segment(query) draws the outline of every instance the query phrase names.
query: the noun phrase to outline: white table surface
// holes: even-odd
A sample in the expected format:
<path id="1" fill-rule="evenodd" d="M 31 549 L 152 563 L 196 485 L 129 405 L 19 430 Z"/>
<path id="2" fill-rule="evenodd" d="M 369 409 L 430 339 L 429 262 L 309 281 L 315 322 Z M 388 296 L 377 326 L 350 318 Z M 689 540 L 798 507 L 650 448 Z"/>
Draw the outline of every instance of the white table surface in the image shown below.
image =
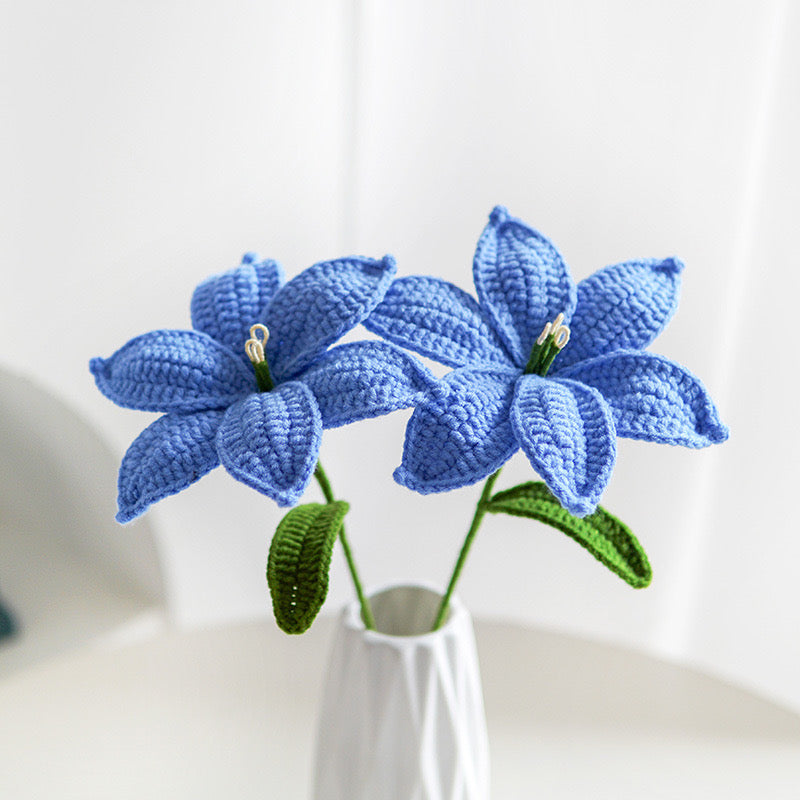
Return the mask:
<path id="1" fill-rule="evenodd" d="M 90 647 L 0 680 L 0 798 L 238 798 L 308 799 L 316 709 L 333 621 L 322 617 L 305 637 L 287 637 L 266 621 L 197 631 L 171 631 L 132 645 Z M 491 743 L 493 800 L 711 798 L 800 799 L 800 717 L 707 677 L 636 654 L 559 635 L 480 622 L 476 625 Z"/>

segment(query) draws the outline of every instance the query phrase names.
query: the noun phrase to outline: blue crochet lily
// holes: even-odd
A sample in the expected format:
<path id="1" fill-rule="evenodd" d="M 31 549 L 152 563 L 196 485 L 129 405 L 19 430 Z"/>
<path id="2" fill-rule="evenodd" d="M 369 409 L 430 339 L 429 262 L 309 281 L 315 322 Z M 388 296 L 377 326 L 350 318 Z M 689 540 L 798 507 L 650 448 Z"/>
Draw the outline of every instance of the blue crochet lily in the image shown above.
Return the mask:
<path id="1" fill-rule="evenodd" d="M 116 403 L 129 408 L 164 413 L 136 438 L 124 457 L 119 473 L 118 520 L 125 523 L 143 513 L 152 503 L 184 489 L 221 463 L 232 476 L 285 506 L 295 504 L 306 489 L 316 465 L 323 430 L 411 405 L 434 384 L 433 376 L 412 357 L 387 342 L 363 341 L 328 347 L 363 320 L 383 298 L 396 271 L 393 259 L 348 258 L 315 264 L 285 284 L 279 264 L 247 254 L 239 267 L 202 283 L 195 291 L 191 303 L 192 330 L 156 330 L 133 339 L 107 359 L 94 358 L 89 365 L 100 391 Z"/>
<path id="2" fill-rule="evenodd" d="M 496 472 L 520 447 L 563 507 L 578 517 L 593 512 L 608 482 L 616 457 L 616 436 L 699 448 L 725 440 L 728 434 L 702 382 L 678 364 L 645 350 L 669 321 L 677 306 L 681 262 L 673 258 L 632 261 L 609 266 L 575 285 L 559 252 L 549 240 L 497 206 L 478 243 L 472 269 L 478 300 L 450 283 L 430 277 L 398 278 L 365 325 L 389 341 L 456 368 L 444 378 L 442 387 L 427 394 L 414 411 L 407 428 L 402 465 L 394 472 L 397 482 L 422 493 L 445 491 L 474 483 Z"/>

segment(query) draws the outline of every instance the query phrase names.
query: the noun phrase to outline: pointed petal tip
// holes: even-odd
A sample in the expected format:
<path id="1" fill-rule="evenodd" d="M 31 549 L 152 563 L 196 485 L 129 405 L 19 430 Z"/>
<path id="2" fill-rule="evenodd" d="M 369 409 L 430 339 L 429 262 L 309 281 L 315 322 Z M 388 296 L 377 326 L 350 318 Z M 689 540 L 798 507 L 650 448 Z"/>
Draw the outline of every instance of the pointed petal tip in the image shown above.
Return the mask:
<path id="1" fill-rule="evenodd" d="M 501 205 L 497 205 L 492 210 L 489 217 L 490 222 L 493 226 L 498 227 L 510 219 L 512 218 L 507 208 Z"/>
<path id="2" fill-rule="evenodd" d="M 393 477 L 396 483 L 408 489 L 424 495 L 430 494 L 443 491 L 443 489 L 432 488 L 426 485 L 424 481 L 419 480 L 402 464 L 393 471 Z"/>
<path id="3" fill-rule="evenodd" d="M 698 420 L 696 431 L 698 442 L 695 447 L 703 448 L 716 444 L 720 444 L 724 442 L 729 438 L 730 432 L 729 428 L 720 420 L 718 410 L 709 396 L 706 396 L 706 414 Z"/>
<path id="4" fill-rule="evenodd" d="M 286 492 L 282 493 L 278 493 L 274 495 L 269 495 L 276 503 L 280 507 L 285 508 L 297 505 L 302 495 L 302 492 L 299 493 L 295 492 Z"/>
<path id="5" fill-rule="evenodd" d="M 705 431 L 705 435 L 711 444 L 717 444 L 725 442 L 729 438 L 730 432 L 728 427 L 720 422 L 710 427 L 709 430 Z"/>
<path id="6" fill-rule="evenodd" d="M 113 370 L 112 363 L 113 357 L 109 358 L 95 357 L 90 360 L 89 365 L 90 372 L 94 379 L 95 384 L 101 393 L 116 402 L 114 398 L 109 397 L 106 387 L 111 377 Z"/>
<path id="7" fill-rule="evenodd" d="M 544 239 L 541 233 L 537 231 L 526 222 L 512 215 L 506 207 L 501 205 L 497 205 L 492 210 L 489 217 L 489 227 L 495 228 L 499 232 L 504 226 L 509 225 L 516 227 L 520 230 Z"/>
<path id="8" fill-rule="evenodd" d="M 597 507 L 597 502 L 593 502 L 583 498 L 578 498 L 573 502 L 569 503 L 568 507 L 565 506 L 566 510 L 575 517 L 579 518 L 583 518 L 589 515 L 595 511 Z"/>
<path id="9" fill-rule="evenodd" d="M 393 279 L 397 271 L 397 266 L 395 257 L 387 253 L 383 258 L 374 262 L 378 274 L 382 274 L 383 279 Z"/>
<path id="10" fill-rule="evenodd" d="M 684 262 L 675 257 L 669 257 L 661 261 L 661 262 L 657 267 L 658 270 L 668 274 L 677 276 L 684 270 L 685 266 Z"/>
<path id="11" fill-rule="evenodd" d="M 274 501 L 279 507 L 286 508 L 294 506 L 298 503 L 308 486 L 311 475 L 303 482 L 301 487 L 293 487 L 289 489 L 281 489 L 277 487 L 246 473 L 240 469 L 230 468 L 226 463 L 222 462 L 226 471 L 230 476 L 263 495 Z"/>
<path id="12" fill-rule="evenodd" d="M 402 464 L 394 470 L 393 477 L 396 483 L 408 489 L 424 495 L 445 491 L 453 487 L 440 488 L 428 486 L 425 482 L 418 479 Z"/>
<path id="13" fill-rule="evenodd" d="M 118 512 L 115 516 L 115 519 L 119 524 L 124 525 L 129 523 L 143 514 L 147 510 L 147 506 L 140 507 L 136 506 L 128 507 L 120 503 Z"/>
<path id="14" fill-rule="evenodd" d="M 397 270 L 396 261 L 395 257 L 387 253 L 380 259 L 364 256 L 353 256 L 340 260 L 355 265 L 366 274 L 385 279 L 393 277 Z"/>
<path id="15" fill-rule="evenodd" d="M 393 473 L 393 478 L 398 484 L 408 488 L 407 477 L 407 473 L 404 466 L 401 465 L 396 468 Z"/>
<path id="16" fill-rule="evenodd" d="M 600 498 L 594 493 L 590 496 L 580 496 L 573 490 L 564 486 L 550 485 L 550 481 L 545 481 L 550 491 L 564 509 L 566 511 L 573 516 L 579 518 L 583 518 L 595 512 L 597 508 Z"/>

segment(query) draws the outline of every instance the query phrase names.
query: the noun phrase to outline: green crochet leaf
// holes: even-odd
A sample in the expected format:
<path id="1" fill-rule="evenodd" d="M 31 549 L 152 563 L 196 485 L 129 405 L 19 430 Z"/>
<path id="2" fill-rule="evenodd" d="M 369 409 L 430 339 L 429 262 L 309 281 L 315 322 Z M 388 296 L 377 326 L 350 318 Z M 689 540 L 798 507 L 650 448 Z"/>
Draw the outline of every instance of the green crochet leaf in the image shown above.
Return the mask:
<path id="1" fill-rule="evenodd" d="M 496 494 L 487 502 L 486 510 L 493 513 L 504 513 L 538 520 L 562 531 L 583 546 L 596 558 L 634 588 L 643 588 L 649 585 L 652 579 L 652 571 L 647 557 L 641 545 L 626 525 L 599 506 L 594 513 L 582 518 L 575 517 L 563 508 L 543 482 L 528 482 Z"/>
<path id="2" fill-rule="evenodd" d="M 311 626 L 327 595 L 332 551 L 349 506 L 344 500 L 325 504 L 310 503 L 293 507 L 279 523 L 270 546 L 267 568 L 267 579 L 272 598 L 275 619 L 280 628 L 290 634 L 301 634 Z"/>

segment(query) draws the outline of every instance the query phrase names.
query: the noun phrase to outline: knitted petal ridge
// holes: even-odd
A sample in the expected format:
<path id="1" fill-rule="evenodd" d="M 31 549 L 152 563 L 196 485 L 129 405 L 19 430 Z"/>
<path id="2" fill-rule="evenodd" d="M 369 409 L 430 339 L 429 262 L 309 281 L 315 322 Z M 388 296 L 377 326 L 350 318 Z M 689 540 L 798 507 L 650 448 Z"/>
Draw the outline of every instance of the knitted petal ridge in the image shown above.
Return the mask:
<path id="1" fill-rule="evenodd" d="M 157 330 L 134 338 L 107 359 L 95 358 L 89 364 L 100 392 L 119 405 L 137 410 L 180 413 L 226 407 L 255 388 L 254 374 L 228 349 L 206 334 L 197 331 Z"/>
<path id="2" fill-rule="evenodd" d="M 473 263 L 473 276 L 480 303 L 492 320 L 498 333 L 505 343 L 517 366 L 524 367 L 534 344 L 546 322 L 553 320 L 560 313 L 564 313 L 566 323 L 570 322 L 576 303 L 576 290 L 575 285 L 559 252 L 548 239 L 519 220 L 510 216 L 505 208 L 498 206 L 492 211 L 489 222 L 479 239 Z"/>
<path id="3" fill-rule="evenodd" d="M 216 438 L 217 447 L 222 464 L 233 477 L 276 501 L 281 506 L 292 505 L 298 501 L 307 487 L 316 465 L 322 434 L 322 424 L 318 406 L 309 389 L 299 382 L 287 382 L 270 391 L 251 395 L 231 406 L 226 412 Z"/>
<path id="4" fill-rule="evenodd" d="M 616 456 L 615 432 L 610 410 L 598 391 L 575 381 L 558 379 L 544 379 L 534 375 L 526 375 L 518 381 L 511 412 L 511 420 L 517 440 L 531 462 L 550 490 L 570 513 L 581 517 L 593 512 L 609 480 Z"/>
<path id="5" fill-rule="evenodd" d="M 305 270 L 282 287 L 268 307 L 265 318 L 270 335 L 267 347 L 267 359 L 273 374 L 279 381 L 292 379 L 323 353 L 326 348 L 366 318 L 384 297 L 396 270 L 394 258 L 387 256 L 380 260 L 358 257 L 319 263 Z"/>
<path id="6" fill-rule="evenodd" d="M 674 258 L 631 261 L 603 268 L 579 283 L 577 289 L 577 307 L 571 323 L 571 336 L 569 344 L 556 361 L 555 370 L 559 371 L 577 362 L 617 350 L 630 349 L 641 350 L 650 345 L 672 317 L 678 305 L 682 262 Z"/>
<path id="7" fill-rule="evenodd" d="M 423 494 L 445 491 L 472 484 L 490 475 L 506 462 L 518 448 L 509 420 L 514 384 L 517 376 L 514 370 L 491 370 L 484 368 L 462 368 L 449 373 L 443 380 L 439 390 L 431 393 L 417 406 L 407 426 L 402 464 L 394 473 L 396 482 Z"/>
<path id="8" fill-rule="evenodd" d="M 170 414 L 158 418 L 137 437 L 126 452 L 119 471 L 117 520 L 121 523 L 128 522 L 145 512 L 150 505 L 189 486 L 220 464 L 214 440 L 224 414 L 223 410 L 212 410 L 184 415 Z"/>
<path id="9" fill-rule="evenodd" d="M 638 351 L 621 351 L 582 362 L 560 372 L 558 377 L 566 377 L 580 381 L 599 390 L 611 408 L 617 435 L 635 439 L 698 448 L 725 441 L 728 437 L 728 429 L 720 420 L 717 410 L 702 382 L 685 368 L 662 356 Z"/>
<path id="10" fill-rule="evenodd" d="M 203 282 L 194 291 L 191 302 L 191 316 L 193 328 L 206 333 L 229 348 L 249 365 L 244 349 L 245 342 L 249 337 L 249 329 L 254 323 L 259 322 L 268 304 L 284 281 L 283 270 L 277 262 L 271 260 L 259 261 L 255 254 L 248 253 L 243 258 L 240 266 Z"/>
<path id="11" fill-rule="evenodd" d="M 411 356 L 389 343 L 377 341 L 363 341 L 340 345 L 329 350 L 303 373 L 301 380 L 313 392 L 320 409 L 323 427 L 329 428 L 376 416 L 413 405 L 423 397 L 423 392 L 434 388 L 438 383 L 429 370 Z"/>
<path id="12" fill-rule="evenodd" d="M 364 322 L 365 327 L 391 342 L 453 367 L 479 365 L 512 366 L 513 362 L 492 325 L 487 322 L 477 301 L 465 291 L 447 281 L 425 276 L 414 276 L 396 279 L 392 284 L 384 299 Z"/>

